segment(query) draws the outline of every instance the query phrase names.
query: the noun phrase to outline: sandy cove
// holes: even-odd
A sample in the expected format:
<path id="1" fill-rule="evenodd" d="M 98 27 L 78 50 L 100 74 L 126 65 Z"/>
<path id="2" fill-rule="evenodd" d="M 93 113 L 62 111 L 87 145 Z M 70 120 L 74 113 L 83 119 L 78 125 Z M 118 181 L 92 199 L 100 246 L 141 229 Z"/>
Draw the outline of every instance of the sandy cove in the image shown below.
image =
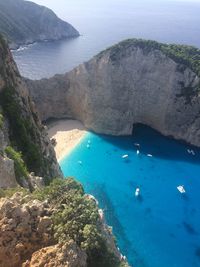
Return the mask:
<path id="1" fill-rule="evenodd" d="M 79 142 L 80 142 L 87 132 L 85 128 L 81 122 L 74 120 L 63 120 L 65 119 L 61 120 L 55 121 L 49 124 L 48 125 L 48 134 L 51 140 L 53 137 L 56 141 L 55 149 L 56 155 L 58 161 L 62 160 L 62 158 L 71 152 Z"/>

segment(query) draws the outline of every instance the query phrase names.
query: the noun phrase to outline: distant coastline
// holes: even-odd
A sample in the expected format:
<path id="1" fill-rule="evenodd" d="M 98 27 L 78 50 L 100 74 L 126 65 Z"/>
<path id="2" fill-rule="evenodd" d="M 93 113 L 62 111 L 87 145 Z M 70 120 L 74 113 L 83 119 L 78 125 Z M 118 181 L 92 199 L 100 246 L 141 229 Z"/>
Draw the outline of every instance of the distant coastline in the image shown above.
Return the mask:
<path id="1" fill-rule="evenodd" d="M 84 127 L 82 123 L 76 120 L 71 120 L 64 119 L 56 121 L 55 121 L 48 124 L 48 130 L 49 138 L 51 139 L 55 139 L 55 144 L 54 148 L 56 153 L 56 157 L 58 161 L 60 161 L 74 149 L 82 139 L 86 136 L 87 132 L 85 127 Z"/>
<path id="2" fill-rule="evenodd" d="M 56 40 L 49 39 L 43 40 L 36 40 L 31 42 L 19 44 L 14 43 L 13 45 L 13 43 L 9 44 L 9 47 L 12 53 L 14 51 L 19 52 L 25 50 L 31 47 L 36 44 L 45 43 L 54 43 L 64 40 L 70 40 L 78 38 L 80 36 L 81 36 L 80 34 L 79 36 L 69 37 L 64 37 L 60 39 Z"/>

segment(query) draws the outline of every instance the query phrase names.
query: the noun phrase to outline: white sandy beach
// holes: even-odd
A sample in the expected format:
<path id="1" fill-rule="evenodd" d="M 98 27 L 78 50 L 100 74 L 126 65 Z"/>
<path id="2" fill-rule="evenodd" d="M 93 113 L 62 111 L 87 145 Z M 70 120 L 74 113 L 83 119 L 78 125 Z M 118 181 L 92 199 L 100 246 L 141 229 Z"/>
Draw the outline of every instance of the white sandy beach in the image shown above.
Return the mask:
<path id="1" fill-rule="evenodd" d="M 66 155 L 71 152 L 72 149 L 79 143 L 86 133 L 86 130 L 82 123 L 78 121 L 74 120 L 58 120 L 48 125 L 48 132 L 50 139 L 55 138 L 56 142 L 55 149 L 57 160 L 59 161 Z"/>

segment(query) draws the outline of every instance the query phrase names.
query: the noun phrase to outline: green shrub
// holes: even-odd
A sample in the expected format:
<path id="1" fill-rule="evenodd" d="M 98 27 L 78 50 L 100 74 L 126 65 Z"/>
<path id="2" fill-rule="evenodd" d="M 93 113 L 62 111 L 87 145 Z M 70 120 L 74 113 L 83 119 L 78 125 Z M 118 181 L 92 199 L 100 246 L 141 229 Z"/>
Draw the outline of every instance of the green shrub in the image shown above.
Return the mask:
<path id="1" fill-rule="evenodd" d="M 5 151 L 8 157 L 14 161 L 14 165 L 16 178 L 17 182 L 21 185 L 22 185 L 22 181 L 28 177 L 28 172 L 25 164 L 22 158 L 22 157 L 21 153 L 18 152 L 13 149 L 13 148 L 9 146 L 7 147 L 6 147 Z"/>
<path id="2" fill-rule="evenodd" d="M 26 195 L 30 193 L 27 189 L 20 187 L 15 187 L 17 188 L 2 189 L 0 189 L 0 198 L 9 197 L 9 198 L 13 196 L 16 192 L 20 192 L 24 194 L 22 195 Z"/>
<path id="3" fill-rule="evenodd" d="M 97 55 L 97 58 L 101 58 L 105 51 L 110 51 L 110 59 L 114 62 L 120 59 L 124 54 L 124 50 L 129 50 L 127 49 L 133 47 L 137 47 L 142 48 L 144 52 L 148 53 L 154 50 L 160 50 L 166 55 L 171 58 L 176 62 L 180 64 L 182 64 L 190 68 L 199 76 L 200 76 L 200 49 L 196 48 L 196 47 L 184 45 L 170 44 L 165 44 L 157 42 L 152 40 L 136 39 L 127 39 L 101 52 Z"/>
<path id="4" fill-rule="evenodd" d="M 3 116 L 0 112 L 0 129 L 2 129 L 3 125 Z"/>
<path id="5" fill-rule="evenodd" d="M 84 191 L 80 183 L 76 182 L 72 177 L 67 179 L 54 179 L 49 186 L 46 187 L 41 190 L 38 190 L 33 193 L 33 197 L 42 200 L 48 199 L 49 203 L 55 211 L 52 216 L 54 236 L 57 241 L 61 243 L 73 239 L 80 248 L 86 251 L 87 255 L 88 267 L 116 267 L 120 266 L 119 260 L 116 257 L 108 248 L 105 241 L 101 235 L 98 211 L 96 204 L 93 200 L 89 199 L 84 195 Z"/>
<path id="6" fill-rule="evenodd" d="M 11 87 L 9 88 L 5 88 L 1 93 L 0 99 L 3 111 L 8 118 L 10 124 L 9 133 L 12 146 L 17 148 L 17 150 L 22 152 L 22 156 L 29 170 L 29 171 L 33 171 L 38 174 L 41 174 L 41 172 L 44 168 L 44 161 L 40 149 L 37 144 L 38 140 L 33 126 L 29 120 L 24 118 L 20 104 L 14 89 Z"/>

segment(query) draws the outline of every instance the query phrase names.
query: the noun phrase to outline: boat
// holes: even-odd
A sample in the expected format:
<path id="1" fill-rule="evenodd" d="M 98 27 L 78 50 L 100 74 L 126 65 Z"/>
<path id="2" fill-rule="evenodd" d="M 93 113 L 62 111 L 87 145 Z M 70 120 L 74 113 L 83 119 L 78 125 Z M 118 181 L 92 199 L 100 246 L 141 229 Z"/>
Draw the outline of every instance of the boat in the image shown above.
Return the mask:
<path id="1" fill-rule="evenodd" d="M 148 157 L 153 157 L 153 155 L 151 154 L 147 154 Z"/>
<path id="2" fill-rule="evenodd" d="M 140 147 L 140 144 L 138 143 L 134 143 L 134 145 Z"/>
<path id="3" fill-rule="evenodd" d="M 190 149 L 192 150 L 188 149 L 187 150 L 188 153 L 193 155 L 194 157 L 195 155 L 195 154 L 194 150 Z"/>
<path id="4" fill-rule="evenodd" d="M 139 152 L 140 153 L 138 149 L 136 152 L 138 156 Z"/>
<path id="5" fill-rule="evenodd" d="M 178 190 L 181 194 L 186 193 L 186 192 L 183 185 L 179 185 L 177 188 Z"/>
<path id="6" fill-rule="evenodd" d="M 81 166 L 82 165 L 82 161 L 79 160 L 78 162 Z"/>
<path id="7" fill-rule="evenodd" d="M 128 154 L 125 154 L 121 157 L 124 159 L 128 158 Z"/>
<path id="8" fill-rule="evenodd" d="M 191 150 L 191 153 L 194 157 L 195 154 L 194 150 Z"/>
<path id="9" fill-rule="evenodd" d="M 88 144 L 85 146 L 88 148 L 90 148 L 90 145 Z"/>
<path id="10" fill-rule="evenodd" d="M 92 141 L 88 140 L 88 144 L 92 143 L 90 142 Z"/>
<path id="11" fill-rule="evenodd" d="M 138 197 L 140 192 L 140 189 L 138 188 L 136 188 L 135 192 L 135 196 Z"/>

